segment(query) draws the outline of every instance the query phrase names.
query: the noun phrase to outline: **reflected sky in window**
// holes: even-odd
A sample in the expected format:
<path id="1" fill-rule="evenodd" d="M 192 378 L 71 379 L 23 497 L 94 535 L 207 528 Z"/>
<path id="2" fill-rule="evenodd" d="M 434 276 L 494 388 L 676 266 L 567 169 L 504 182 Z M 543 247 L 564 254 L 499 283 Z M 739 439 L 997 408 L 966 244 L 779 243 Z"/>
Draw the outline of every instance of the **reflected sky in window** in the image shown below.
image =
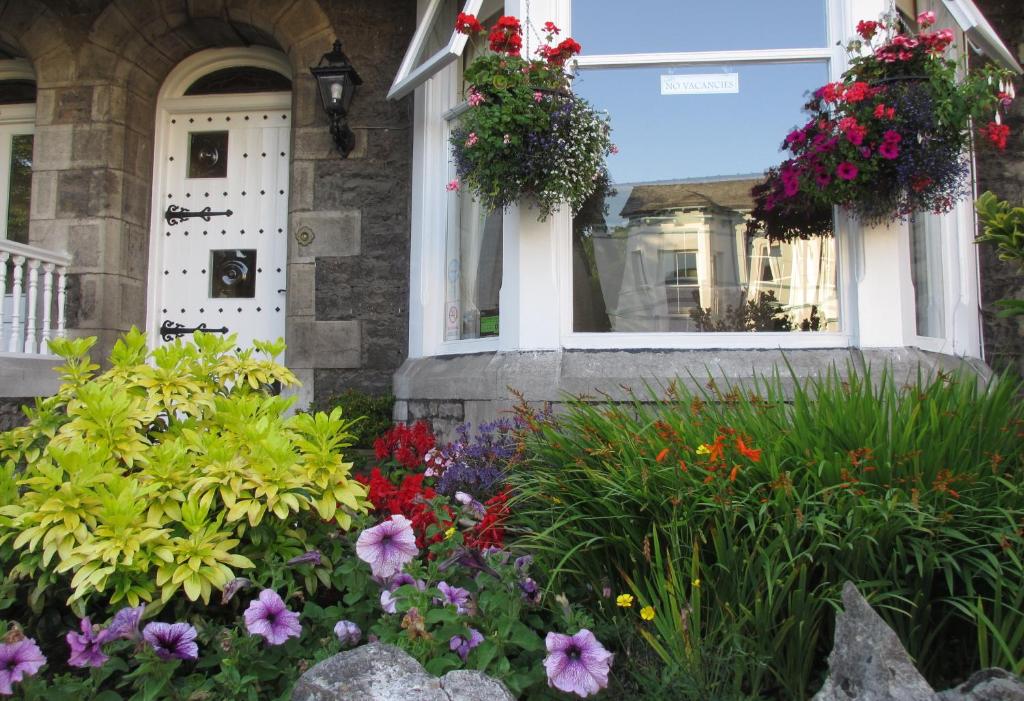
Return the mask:
<path id="1" fill-rule="evenodd" d="M 573 0 L 573 35 L 587 55 L 619 53 L 826 47 L 827 43 L 825 0 L 724 0 L 715 4 L 704 0 L 647 0 L 630 3 L 619 0 Z"/>
<path id="2" fill-rule="evenodd" d="M 649 67 L 614 69 L 581 69 L 574 83 L 574 92 L 611 116 L 613 140 L 620 150 L 608 160 L 613 182 L 631 183 L 738 175 L 759 174 L 782 159 L 781 143 L 788 131 L 807 120 L 800 110 L 810 92 L 828 81 L 826 62 L 688 67 Z M 738 73 L 739 92 L 720 94 L 662 94 L 662 75 Z"/>

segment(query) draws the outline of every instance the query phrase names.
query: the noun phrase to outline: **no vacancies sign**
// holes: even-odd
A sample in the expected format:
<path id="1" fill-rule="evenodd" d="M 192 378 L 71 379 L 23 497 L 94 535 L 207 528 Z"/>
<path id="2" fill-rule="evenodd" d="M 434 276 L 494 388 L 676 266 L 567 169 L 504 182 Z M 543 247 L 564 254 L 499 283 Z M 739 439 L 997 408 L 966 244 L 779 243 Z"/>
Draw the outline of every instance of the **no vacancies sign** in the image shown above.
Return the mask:
<path id="1" fill-rule="evenodd" d="M 739 73 L 717 73 L 711 74 L 661 75 L 661 95 L 667 95 L 739 93 Z"/>

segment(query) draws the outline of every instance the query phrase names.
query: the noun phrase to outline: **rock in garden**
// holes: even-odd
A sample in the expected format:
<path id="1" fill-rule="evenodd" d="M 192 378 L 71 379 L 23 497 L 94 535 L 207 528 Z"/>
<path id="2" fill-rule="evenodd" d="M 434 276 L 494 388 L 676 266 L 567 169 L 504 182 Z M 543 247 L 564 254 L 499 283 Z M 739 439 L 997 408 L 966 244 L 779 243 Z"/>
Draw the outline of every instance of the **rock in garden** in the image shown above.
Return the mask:
<path id="1" fill-rule="evenodd" d="M 821 689 L 812 701 L 938 701 L 938 696 L 914 666 L 895 633 L 871 607 L 851 582 L 846 582 L 843 591 L 844 612 L 837 616 L 834 648 L 829 657 L 829 676 Z"/>
<path id="2" fill-rule="evenodd" d="M 514 698 L 504 685 L 480 672 L 463 670 L 453 671 L 440 678 L 428 674 L 420 664 L 408 654 L 396 647 L 379 643 L 372 643 L 336 655 L 312 667 L 297 682 L 292 695 L 293 701 L 514 701 Z"/>
<path id="3" fill-rule="evenodd" d="M 965 682 L 959 686 L 939 693 L 938 697 L 939 701 L 1024 701 L 1024 681 L 1007 671 L 999 668 L 990 668 L 976 672 Z"/>

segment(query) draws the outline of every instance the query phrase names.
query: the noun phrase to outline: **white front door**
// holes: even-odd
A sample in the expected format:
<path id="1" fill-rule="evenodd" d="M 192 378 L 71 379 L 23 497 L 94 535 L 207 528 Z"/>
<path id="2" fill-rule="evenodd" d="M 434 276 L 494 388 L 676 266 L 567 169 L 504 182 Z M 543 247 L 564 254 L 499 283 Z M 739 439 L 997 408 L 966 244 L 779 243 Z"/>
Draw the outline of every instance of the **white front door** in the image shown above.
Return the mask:
<path id="1" fill-rule="evenodd" d="M 158 180 L 156 241 L 150 285 L 156 285 L 151 310 L 156 319 L 149 327 L 166 341 L 198 329 L 238 334 L 237 346 L 244 349 L 255 340 L 274 340 L 285 335 L 285 320 L 290 110 L 278 109 L 249 109 L 242 111 L 204 111 L 164 113 L 166 142 L 161 152 L 163 170 Z"/>

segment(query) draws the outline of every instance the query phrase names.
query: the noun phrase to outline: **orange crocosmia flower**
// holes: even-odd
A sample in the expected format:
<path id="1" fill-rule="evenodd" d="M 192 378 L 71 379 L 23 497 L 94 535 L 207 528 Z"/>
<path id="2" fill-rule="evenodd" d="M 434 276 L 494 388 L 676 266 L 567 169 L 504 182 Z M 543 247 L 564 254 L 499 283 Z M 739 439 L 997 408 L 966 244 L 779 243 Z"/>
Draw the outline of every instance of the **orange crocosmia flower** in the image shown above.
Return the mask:
<path id="1" fill-rule="evenodd" d="M 724 450 L 724 437 L 718 434 L 714 443 L 709 446 L 709 457 L 712 462 L 716 462 L 722 459 Z"/>
<path id="2" fill-rule="evenodd" d="M 739 467 L 738 465 L 733 467 L 729 474 L 728 478 L 730 482 L 735 482 L 738 473 Z"/>
<path id="3" fill-rule="evenodd" d="M 688 469 L 686 464 L 685 461 L 680 460 L 679 462 L 679 466 L 682 472 L 688 472 Z"/>
<path id="4" fill-rule="evenodd" d="M 656 462 L 660 463 L 664 461 L 667 456 L 669 452 L 669 448 L 667 447 L 661 450 L 656 457 Z"/>
<path id="5" fill-rule="evenodd" d="M 761 449 L 756 449 L 748 448 L 745 444 L 742 438 L 737 438 L 736 445 L 737 448 L 741 454 L 754 462 L 759 462 L 761 457 Z"/>

